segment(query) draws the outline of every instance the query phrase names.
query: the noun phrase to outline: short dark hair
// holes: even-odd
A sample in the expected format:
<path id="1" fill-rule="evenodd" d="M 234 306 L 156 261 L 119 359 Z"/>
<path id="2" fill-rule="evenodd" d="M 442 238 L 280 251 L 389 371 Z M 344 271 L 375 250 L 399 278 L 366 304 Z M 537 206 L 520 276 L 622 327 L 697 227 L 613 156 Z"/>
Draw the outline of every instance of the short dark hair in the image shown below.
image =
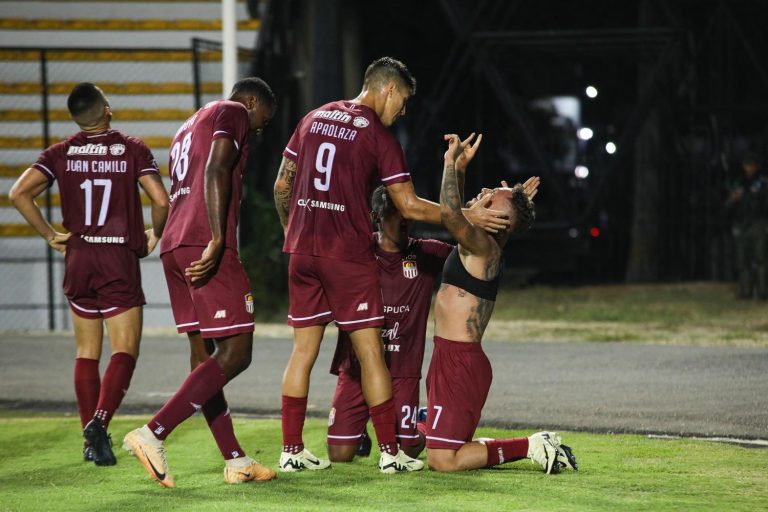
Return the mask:
<path id="1" fill-rule="evenodd" d="M 230 94 L 230 98 L 245 95 L 253 95 L 257 97 L 259 101 L 271 107 L 276 106 L 276 98 L 270 86 L 263 80 L 257 77 L 248 77 L 240 80 L 235 83 Z"/>
<path id="2" fill-rule="evenodd" d="M 408 89 L 411 95 L 416 94 L 416 79 L 402 62 L 391 57 L 381 57 L 370 64 L 366 70 L 363 83 L 364 87 L 384 86 L 388 82 L 393 80 L 397 81 Z"/>
<path id="3" fill-rule="evenodd" d="M 386 214 L 396 208 L 389 194 L 387 188 L 383 185 L 381 185 L 375 189 L 371 197 L 371 210 L 374 215 L 374 221 L 377 226 L 380 226 L 381 222 L 384 218 Z"/>
<path id="4" fill-rule="evenodd" d="M 518 233 L 529 229 L 535 220 L 535 209 L 534 204 L 525 191 L 522 185 L 518 183 L 512 188 L 512 192 L 509 199 L 516 213 L 516 221 L 513 232 Z"/>
<path id="5" fill-rule="evenodd" d="M 97 120 L 103 111 L 103 107 L 108 104 L 102 92 L 94 83 L 88 82 L 84 82 L 76 85 L 69 94 L 67 101 L 67 106 L 70 114 L 77 124 L 88 124 Z"/>

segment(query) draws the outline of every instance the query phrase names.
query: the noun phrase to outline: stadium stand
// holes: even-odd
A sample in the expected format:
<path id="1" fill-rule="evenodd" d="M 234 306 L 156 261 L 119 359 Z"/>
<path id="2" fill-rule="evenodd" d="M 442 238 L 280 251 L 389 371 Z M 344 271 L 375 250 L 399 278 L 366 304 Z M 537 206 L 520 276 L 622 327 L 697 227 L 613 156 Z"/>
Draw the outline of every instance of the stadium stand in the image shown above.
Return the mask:
<path id="1" fill-rule="evenodd" d="M 8 1 L 0 0 L 0 67 L 3 71 L 0 81 L 0 290 L 0 330 L 68 329 L 70 324 L 61 289 L 62 260 L 56 252 L 51 266 L 53 313 L 49 315 L 49 264 L 47 248 L 8 201 L 8 192 L 16 178 L 36 159 L 45 142 L 45 116 L 43 82 L 47 82 L 47 126 L 50 144 L 55 143 L 77 130 L 66 111 L 66 97 L 76 82 L 91 81 L 99 84 L 108 96 L 114 110 L 113 127 L 142 138 L 152 149 L 163 173 L 167 177 L 168 146 L 179 124 L 195 110 L 194 54 L 198 57 L 201 99 L 205 102 L 221 97 L 221 76 L 220 53 L 206 50 L 193 53 L 192 38 L 220 41 L 221 7 L 219 0 L 175 1 Z M 142 263 L 142 269 L 148 306 L 145 310 L 145 326 L 172 326 L 164 278 L 156 252 Z M 237 2 L 238 46 L 253 48 L 260 22 L 250 19 L 244 2 Z M 61 221 L 59 196 L 55 185 L 51 191 L 51 217 L 54 225 Z M 146 208 L 145 221 L 150 218 Z"/>

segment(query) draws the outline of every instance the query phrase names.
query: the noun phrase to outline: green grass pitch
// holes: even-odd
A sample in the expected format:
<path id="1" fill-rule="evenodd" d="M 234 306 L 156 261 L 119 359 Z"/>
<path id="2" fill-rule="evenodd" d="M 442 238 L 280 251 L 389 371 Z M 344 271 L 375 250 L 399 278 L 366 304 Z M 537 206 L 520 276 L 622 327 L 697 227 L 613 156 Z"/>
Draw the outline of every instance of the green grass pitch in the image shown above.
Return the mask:
<path id="1" fill-rule="evenodd" d="M 38 415 L 0 412 L 0 510 L 100 511 L 105 512 L 151 510 L 275 510 L 286 511 L 309 510 L 421 510 L 425 511 L 520 510 L 614 511 L 639 510 L 768 510 L 768 450 L 689 440 L 661 440 L 632 435 L 561 433 L 565 443 L 572 446 L 581 466 L 580 471 L 548 476 L 526 459 L 494 469 L 443 475 L 428 471 L 388 476 L 377 473 L 377 455 L 317 472 L 279 475 L 273 482 L 225 485 L 222 478 L 223 463 L 203 420 L 196 416 L 177 428 L 166 444 L 170 468 L 176 479 L 177 489 L 164 489 L 151 480 L 139 464 L 119 448 L 124 433 L 144 423 L 148 418 L 118 417 L 111 425 L 118 461 L 117 466 L 102 468 L 82 461 L 79 421 L 71 416 Z M 235 427 L 245 450 L 256 459 L 276 469 L 281 440 L 279 420 L 258 420 L 235 417 Z M 305 442 L 318 456 L 324 452 L 325 421 L 310 419 L 305 427 Z M 477 436 L 498 437 L 523 436 L 531 432 L 479 429 Z"/>

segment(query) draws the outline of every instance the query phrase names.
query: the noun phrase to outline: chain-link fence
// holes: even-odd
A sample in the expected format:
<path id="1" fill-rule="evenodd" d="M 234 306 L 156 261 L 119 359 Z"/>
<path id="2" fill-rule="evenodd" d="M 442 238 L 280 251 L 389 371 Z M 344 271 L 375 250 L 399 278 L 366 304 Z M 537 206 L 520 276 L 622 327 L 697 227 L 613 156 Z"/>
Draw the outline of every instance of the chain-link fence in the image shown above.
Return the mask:
<path id="1" fill-rule="evenodd" d="M 194 39 L 191 49 L 118 49 L 78 48 L 32 49 L 0 48 L 0 66 L 4 70 L 0 86 L 0 291 L 0 330 L 19 330 L 68 329 L 71 325 L 66 301 L 61 290 L 63 275 L 63 256 L 49 248 L 8 201 L 8 192 L 18 176 L 36 160 L 43 149 L 79 131 L 69 118 L 66 106 L 67 95 L 78 82 L 89 81 L 99 84 L 109 98 L 113 112 L 112 127 L 144 140 L 151 149 L 169 186 L 167 175 L 168 147 L 177 128 L 200 104 L 222 97 L 220 44 Z M 143 286 L 146 297 L 145 326 L 173 326 L 165 281 L 157 252 L 142 261 Z M 57 184 L 38 198 L 38 203 L 51 224 L 60 225 L 62 219 Z M 250 61 L 248 51 L 241 51 L 243 70 Z M 145 202 L 144 214 L 145 222 L 150 222 L 149 207 Z"/>

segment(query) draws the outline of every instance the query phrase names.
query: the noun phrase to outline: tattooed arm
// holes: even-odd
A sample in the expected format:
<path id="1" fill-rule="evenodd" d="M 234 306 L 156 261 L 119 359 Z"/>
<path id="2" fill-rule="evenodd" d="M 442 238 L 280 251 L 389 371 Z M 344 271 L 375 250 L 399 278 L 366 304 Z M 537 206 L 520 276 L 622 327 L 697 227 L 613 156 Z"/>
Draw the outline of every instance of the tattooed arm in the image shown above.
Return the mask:
<path id="1" fill-rule="evenodd" d="M 445 154 L 444 171 L 440 197 L 440 210 L 442 223 L 450 233 L 463 248 L 471 253 L 479 255 L 487 254 L 492 248 L 492 242 L 489 236 L 480 228 L 473 225 L 467 220 L 462 211 L 462 191 L 459 186 L 456 168 L 456 161 L 471 141 L 472 135 L 462 143 L 456 135 L 446 135 L 445 139 L 449 141 L 449 147 Z"/>
<path id="2" fill-rule="evenodd" d="M 275 204 L 281 224 L 284 230 L 287 228 L 289 214 L 293 187 L 293 183 L 296 171 L 296 162 L 284 157 L 282 161 L 274 187 L 274 198 Z"/>

